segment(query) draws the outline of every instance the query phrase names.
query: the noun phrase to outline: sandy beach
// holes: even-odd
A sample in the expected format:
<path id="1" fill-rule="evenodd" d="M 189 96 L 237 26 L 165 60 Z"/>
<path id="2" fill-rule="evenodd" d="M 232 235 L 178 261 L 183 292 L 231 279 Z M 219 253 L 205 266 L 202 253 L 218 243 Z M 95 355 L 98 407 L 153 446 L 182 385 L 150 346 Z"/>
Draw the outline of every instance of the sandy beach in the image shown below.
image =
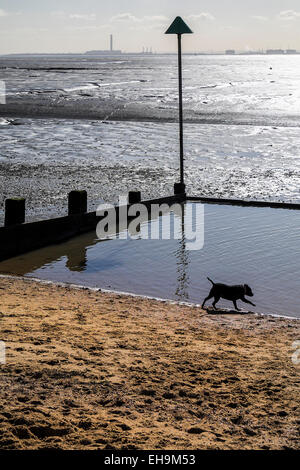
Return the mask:
<path id="1" fill-rule="evenodd" d="M 0 339 L 6 343 L 6 364 L 1 365 L 0 449 L 276 449 L 299 449 L 299 366 L 292 363 L 293 343 L 300 339 L 300 323 L 296 320 L 246 314 L 204 312 L 198 308 L 121 295 L 53 285 L 22 279 L 0 278 L 1 307 L 0 311 L 1 331 Z"/>

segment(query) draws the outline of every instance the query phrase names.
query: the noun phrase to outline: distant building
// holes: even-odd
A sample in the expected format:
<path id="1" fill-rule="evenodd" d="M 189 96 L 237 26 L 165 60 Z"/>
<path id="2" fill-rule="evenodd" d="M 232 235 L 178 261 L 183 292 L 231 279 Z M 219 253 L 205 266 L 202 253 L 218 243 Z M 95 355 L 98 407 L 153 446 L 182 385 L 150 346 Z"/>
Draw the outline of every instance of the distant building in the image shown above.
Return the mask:
<path id="1" fill-rule="evenodd" d="M 285 54 L 285 51 L 281 49 L 268 49 L 266 52 L 266 54 L 271 55 L 276 55 Z"/>
<path id="2" fill-rule="evenodd" d="M 120 55 L 124 53 L 120 50 L 112 50 L 114 51 L 106 50 L 91 50 L 93 51 L 89 51 L 85 52 L 85 55 Z"/>
<path id="3" fill-rule="evenodd" d="M 226 55 L 235 55 L 236 51 L 231 49 L 227 50 L 225 52 Z"/>
<path id="4" fill-rule="evenodd" d="M 286 52 L 286 54 L 297 54 L 297 50 L 293 49 L 287 49 Z"/>
<path id="5" fill-rule="evenodd" d="M 255 51 L 249 50 L 251 51 L 246 51 L 241 53 L 240 55 L 262 55 L 265 53 L 262 51 Z"/>
<path id="6" fill-rule="evenodd" d="M 153 54 L 152 47 L 150 48 L 146 47 L 148 48 L 143 47 L 142 52 L 142 54 L 152 55 Z"/>
<path id="7" fill-rule="evenodd" d="M 118 55 L 122 54 L 122 51 L 120 50 L 114 50 L 113 47 L 113 36 L 111 33 L 110 38 L 110 50 L 96 50 L 88 51 L 84 54 L 91 55 Z"/>

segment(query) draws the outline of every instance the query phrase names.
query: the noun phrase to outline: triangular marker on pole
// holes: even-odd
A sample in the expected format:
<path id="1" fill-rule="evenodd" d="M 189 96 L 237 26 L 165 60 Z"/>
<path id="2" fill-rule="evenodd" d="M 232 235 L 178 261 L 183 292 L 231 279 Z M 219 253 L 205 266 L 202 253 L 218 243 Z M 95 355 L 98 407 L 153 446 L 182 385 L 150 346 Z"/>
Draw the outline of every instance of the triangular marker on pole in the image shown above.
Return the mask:
<path id="1" fill-rule="evenodd" d="M 193 33 L 186 23 L 184 22 L 182 18 L 178 16 L 175 19 L 171 25 L 165 33 L 166 34 L 191 34 Z"/>

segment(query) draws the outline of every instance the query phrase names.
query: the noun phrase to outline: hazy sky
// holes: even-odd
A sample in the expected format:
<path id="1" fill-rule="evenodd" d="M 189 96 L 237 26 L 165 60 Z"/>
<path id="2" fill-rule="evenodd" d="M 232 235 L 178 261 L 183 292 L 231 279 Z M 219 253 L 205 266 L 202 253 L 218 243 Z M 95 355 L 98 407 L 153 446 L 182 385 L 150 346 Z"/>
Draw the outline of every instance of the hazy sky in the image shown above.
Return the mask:
<path id="1" fill-rule="evenodd" d="M 175 37 L 163 34 L 175 16 L 181 15 L 194 31 L 195 35 L 187 35 L 184 40 L 184 50 L 192 51 L 222 50 L 232 48 L 243 50 L 265 48 L 296 48 L 300 50 L 300 0 L 139 0 L 58 0 L 0 0 L 0 53 L 29 52 L 81 52 L 92 49 L 107 49 L 109 45 L 109 34 L 114 33 L 115 48 L 127 51 L 140 51 L 143 47 L 150 47 L 159 52 L 177 50 Z"/>

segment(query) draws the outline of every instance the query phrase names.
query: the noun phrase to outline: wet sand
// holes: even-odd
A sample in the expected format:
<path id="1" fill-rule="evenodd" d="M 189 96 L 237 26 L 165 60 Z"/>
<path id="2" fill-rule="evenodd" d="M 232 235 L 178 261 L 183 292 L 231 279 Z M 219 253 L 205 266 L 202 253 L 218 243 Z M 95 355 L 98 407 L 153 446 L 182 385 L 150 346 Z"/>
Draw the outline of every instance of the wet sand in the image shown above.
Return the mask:
<path id="1" fill-rule="evenodd" d="M 29 280 L 0 278 L 1 307 L 0 311 L 1 335 L 7 346 L 7 364 L 1 365 L 0 410 L 0 449 L 299 449 L 299 367 L 292 363 L 293 342 L 300 339 L 300 321 L 247 314 L 206 313 L 200 309 L 146 299 L 45 284 Z"/>
<path id="2" fill-rule="evenodd" d="M 87 190 L 89 210 L 95 210 L 102 201 L 110 203 L 118 202 L 119 195 L 127 195 L 128 191 L 140 190 L 144 199 L 154 198 L 172 194 L 178 177 L 178 129 L 176 124 L 145 122 L 141 119 L 135 122 L 90 120 L 86 119 L 57 119 L 22 118 L 12 119 L 5 115 L 0 121 L 0 226 L 4 218 L 4 200 L 10 197 L 26 197 L 26 220 L 30 221 L 66 215 L 68 191 L 77 190 Z M 188 194 L 219 198 L 289 202 L 299 202 L 299 166 L 295 150 L 300 144 L 299 134 L 296 128 L 280 128 L 236 125 L 223 125 L 217 126 L 188 124 L 185 129 L 186 151 L 186 162 L 185 171 Z"/>
<path id="3" fill-rule="evenodd" d="M 108 203 L 118 203 L 120 194 L 126 196 L 130 190 L 141 190 L 144 198 L 159 197 L 163 195 L 173 194 L 173 185 L 171 181 L 166 185 L 164 178 L 171 172 L 155 169 L 139 169 L 132 166 L 124 167 L 112 164 L 105 167 L 98 165 L 90 168 L 64 164 L 43 164 L 37 163 L 36 165 L 16 164 L 9 165 L 0 163 L 0 187 L 1 191 L 0 204 L 0 225 L 4 225 L 4 203 L 6 198 L 15 197 L 26 197 L 26 222 L 29 222 L 63 216 L 67 215 L 68 207 L 68 193 L 73 190 L 85 189 L 88 193 L 88 211 L 95 211 L 104 201 Z M 153 181 L 153 187 L 149 187 L 149 180 Z"/>

